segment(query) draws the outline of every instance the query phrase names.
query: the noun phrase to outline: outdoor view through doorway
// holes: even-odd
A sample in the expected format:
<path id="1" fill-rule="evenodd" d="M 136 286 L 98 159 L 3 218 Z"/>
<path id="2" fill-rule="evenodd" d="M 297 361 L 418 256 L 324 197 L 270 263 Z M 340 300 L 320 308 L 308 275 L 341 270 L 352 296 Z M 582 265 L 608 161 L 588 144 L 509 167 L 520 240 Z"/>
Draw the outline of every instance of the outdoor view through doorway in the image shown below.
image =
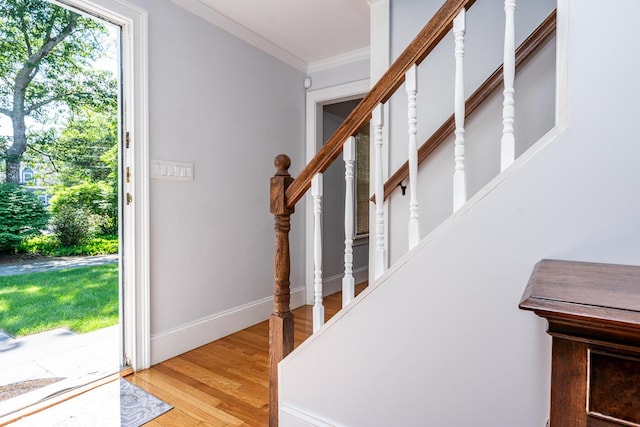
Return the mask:
<path id="1" fill-rule="evenodd" d="M 125 365 L 122 347 L 122 240 L 121 173 L 122 157 L 121 136 L 120 27 L 88 15 L 41 0 L 0 0 L 0 215 L 0 417 L 65 390 L 71 389 L 116 372 Z"/>

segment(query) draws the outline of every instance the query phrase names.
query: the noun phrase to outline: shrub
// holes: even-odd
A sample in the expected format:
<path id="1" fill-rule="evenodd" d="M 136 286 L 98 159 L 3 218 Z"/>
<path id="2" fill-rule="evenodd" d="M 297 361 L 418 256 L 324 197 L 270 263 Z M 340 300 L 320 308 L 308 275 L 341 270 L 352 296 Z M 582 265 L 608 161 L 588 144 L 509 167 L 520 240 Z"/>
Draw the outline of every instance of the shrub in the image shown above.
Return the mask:
<path id="1" fill-rule="evenodd" d="M 114 198 L 113 190 L 110 186 L 103 182 L 87 182 L 69 187 L 57 187 L 51 200 L 51 210 L 55 218 L 61 215 L 68 215 L 71 209 L 78 209 L 82 210 L 92 217 L 91 221 L 91 225 L 98 225 L 101 233 L 108 234 L 112 233 L 117 230 L 117 192 Z"/>
<path id="2" fill-rule="evenodd" d="M 52 223 L 55 233 L 63 246 L 71 246 L 83 244 L 99 233 L 101 218 L 100 216 L 92 213 L 86 208 L 82 207 L 62 206 L 55 211 Z"/>
<path id="3" fill-rule="evenodd" d="M 47 226 L 48 216 L 45 208 L 35 195 L 25 189 L 10 183 L 0 184 L 0 252 L 11 252 L 20 244 L 21 240 L 30 236 L 36 235 Z"/>
<path id="4" fill-rule="evenodd" d="M 106 235 L 95 237 L 89 240 L 85 244 L 69 246 L 62 246 L 57 235 L 42 235 L 29 238 L 23 241 L 18 248 L 18 252 L 23 253 L 36 254 L 50 256 L 102 255 L 118 253 L 118 235 Z"/>
<path id="5" fill-rule="evenodd" d="M 57 250 L 60 248 L 60 242 L 57 236 L 48 234 L 50 235 L 40 235 L 31 237 L 23 240 L 17 249 L 17 252 L 24 253 L 42 255 L 55 255 Z"/>
<path id="6" fill-rule="evenodd" d="M 107 235 L 105 236 L 95 237 L 88 242 L 83 248 L 82 254 L 85 255 L 113 254 L 118 253 L 119 249 L 118 238 L 116 235 Z"/>

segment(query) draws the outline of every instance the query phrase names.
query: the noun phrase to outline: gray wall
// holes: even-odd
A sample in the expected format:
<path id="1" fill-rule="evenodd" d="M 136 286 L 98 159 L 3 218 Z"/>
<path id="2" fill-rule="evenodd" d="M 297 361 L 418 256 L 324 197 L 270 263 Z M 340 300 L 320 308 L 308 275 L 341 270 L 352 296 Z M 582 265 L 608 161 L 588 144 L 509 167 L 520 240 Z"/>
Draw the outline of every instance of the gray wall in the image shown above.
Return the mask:
<path id="1" fill-rule="evenodd" d="M 555 100 L 555 45 L 553 42 L 518 74 L 516 81 L 516 154 L 518 156 L 554 126 Z M 504 14 L 502 0 L 477 1 L 467 12 L 464 63 L 466 98 L 503 62 Z M 455 65 L 453 37 L 450 32 L 419 67 L 418 102 L 418 143 L 425 141 L 453 112 L 454 76 Z M 471 197 L 500 172 L 500 140 L 502 132 L 502 94 L 499 92 L 477 113 L 466 122 L 465 141 L 466 152 L 465 161 L 467 176 L 467 196 Z M 424 238 L 452 213 L 454 157 L 454 138 L 450 137 L 420 167 L 418 179 L 421 233 Z M 433 15 L 443 2 L 436 1 L 397 0 L 391 2 L 391 34 L 392 58 L 396 58 L 425 24 L 425 17 Z M 391 174 L 407 160 L 407 107 L 405 90 L 399 90 L 390 102 L 390 119 L 389 170 Z M 389 252 L 391 265 L 408 250 L 407 233 L 409 195 L 403 197 L 397 190 L 389 200 Z M 516 11 L 516 44 L 521 43 L 555 7 L 556 0 L 519 1 Z"/>
<path id="2" fill-rule="evenodd" d="M 369 60 L 362 60 L 335 67 L 311 73 L 309 75 L 312 80 L 312 85 L 311 90 L 316 90 L 351 82 L 368 79 L 369 77 Z"/>
<path id="3" fill-rule="evenodd" d="M 291 155 L 295 177 L 304 159 L 304 103 L 303 74 L 167 1 L 133 0 L 135 4 L 149 11 L 150 143 L 150 158 L 194 163 L 194 182 L 151 181 L 151 306 L 152 362 L 156 363 L 266 318 L 272 310 L 268 297 L 272 295 L 273 220 L 269 210 L 269 178 L 274 174 L 273 159 L 279 152 Z M 293 218 L 291 240 L 292 266 L 291 282 L 293 288 L 304 285 L 304 205 L 300 204 Z"/>

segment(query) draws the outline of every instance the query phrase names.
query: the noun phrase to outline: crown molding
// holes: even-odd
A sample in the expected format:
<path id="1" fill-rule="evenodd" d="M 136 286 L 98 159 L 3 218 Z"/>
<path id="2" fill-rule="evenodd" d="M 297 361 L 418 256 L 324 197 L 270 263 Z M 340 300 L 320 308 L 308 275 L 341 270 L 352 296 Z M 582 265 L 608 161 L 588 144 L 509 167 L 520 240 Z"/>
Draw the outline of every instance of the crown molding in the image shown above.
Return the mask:
<path id="1" fill-rule="evenodd" d="M 341 54 L 331 57 L 309 63 L 307 71 L 308 74 L 314 73 L 325 70 L 364 60 L 369 60 L 370 56 L 370 48 L 368 47 L 363 48 Z"/>
<path id="2" fill-rule="evenodd" d="M 303 72 L 307 72 L 308 68 L 307 62 L 261 36 L 244 26 L 206 5 L 200 0 L 170 0 L 175 4 L 204 19 L 225 31 L 289 65 Z"/>

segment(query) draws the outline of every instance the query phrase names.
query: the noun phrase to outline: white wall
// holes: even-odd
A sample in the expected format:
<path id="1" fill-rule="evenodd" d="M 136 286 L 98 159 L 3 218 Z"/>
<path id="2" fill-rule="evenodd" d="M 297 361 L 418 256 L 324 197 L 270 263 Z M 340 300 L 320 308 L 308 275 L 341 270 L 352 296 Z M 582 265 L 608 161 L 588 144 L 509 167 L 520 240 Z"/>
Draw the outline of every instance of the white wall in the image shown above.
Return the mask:
<path id="1" fill-rule="evenodd" d="M 291 173 L 294 177 L 304 164 L 304 103 L 303 74 L 167 1 L 134 0 L 135 4 L 149 10 L 150 158 L 194 163 L 195 177 L 194 182 L 151 181 L 151 303 L 152 363 L 158 362 L 265 319 L 272 312 L 273 262 L 273 220 L 269 210 L 269 178 L 274 174 L 273 159 L 278 153 L 286 153 L 292 157 Z M 292 288 L 304 286 L 304 208 L 301 204 L 293 218 L 291 241 L 292 265 Z M 304 290 L 298 290 L 298 304 L 303 302 Z"/>
<path id="2" fill-rule="evenodd" d="M 640 96 L 640 48 L 621 45 L 640 18 L 640 4 L 634 0 L 619 1 L 616 8 L 596 0 L 573 2 L 562 0 L 561 19 L 568 29 L 567 82 L 558 89 L 569 94 L 559 105 L 562 115 L 568 107 L 568 128 L 539 142 L 427 238 L 371 288 L 281 363 L 280 401 L 287 411 L 282 425 L 320 425 L 313 417 L 337 426 L 408 426 L 541 427 L 548 419 L 550 344 L 544 320 L 516 308 L 533 267 L 539 259 L 550 258 L 628 264 L 640 264 L 640 202 L 638 197 L 640 145 L 627 126 L 636 120 L 635 100 Z M 593 22 L 598 22 L 600 31 L 594 31 Z"/>

